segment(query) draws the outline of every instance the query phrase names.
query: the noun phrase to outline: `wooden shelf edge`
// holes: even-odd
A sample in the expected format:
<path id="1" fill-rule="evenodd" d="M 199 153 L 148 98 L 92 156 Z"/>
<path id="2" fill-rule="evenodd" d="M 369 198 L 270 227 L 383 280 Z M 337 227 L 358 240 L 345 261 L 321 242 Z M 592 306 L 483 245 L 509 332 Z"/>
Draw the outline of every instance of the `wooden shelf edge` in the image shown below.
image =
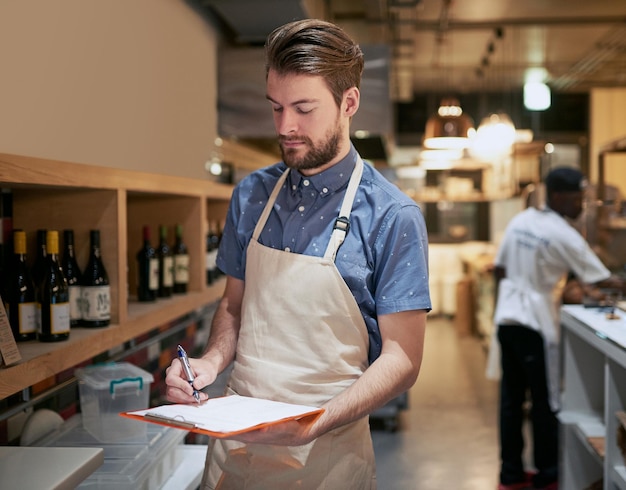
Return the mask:
<path id="1" fill-rule="evenodd" d="M 11 184 L 17 184 L 100 189 L 126 189 L 130 191 L 147 192 L 154 192 L 162 194 L 172 194 L 195 195 L 216 200 L 227 200 L 231 198 L 233 186 L 216 182 L 172 175 L 148 173 L 118 168 L 97 166 L 87 164 L 59 161 L 13 154 L 0 153 L 0 182 Z M 158 189 L 167 189 L 159 192 Z"/>
<path id="2" fill-rule="evenodd" d="M 148 304 L 130 304 L 129 309 L 129 319 L 124 323 L 96 329 L 77 328 L 72 330 L 69 340 L 58 343 L 50 343 L 30 342 L 17 345 L 23 358 L 20 363 L 0 369 L 0 399 L 5 398 L 33 385 L 84 362 L 110 349 L 177 319 L 219 299 L 226 281 L 222 280 L 201 292 L 194 292 Z"/>

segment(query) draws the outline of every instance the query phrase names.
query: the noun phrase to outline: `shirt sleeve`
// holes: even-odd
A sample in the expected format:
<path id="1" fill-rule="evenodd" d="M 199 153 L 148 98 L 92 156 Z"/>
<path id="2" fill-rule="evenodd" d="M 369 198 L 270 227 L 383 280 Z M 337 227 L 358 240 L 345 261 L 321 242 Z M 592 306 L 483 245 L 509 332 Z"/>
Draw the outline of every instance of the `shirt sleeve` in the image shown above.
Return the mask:
<path id="1" fill-rule="evenodd" d="M 375 248 L 377 263 L 375 274 L 375 298 L 377 315 L 388 314 L 410 310 L 431 310 L 428 279 L 428 241 L 426 227 L 422 213 L 416 205 L 406 205 L 401 207 L 397 213 L 386 221 L 384 227 L 375 243 Z"/>
<path id="2" fill-rule="evenodd" d="M 575 240 L 573 238 L 568 242 L 573 248 L 570 252 L 570 260 L 571 268 L 575 275 L 584 283 L 592 284 L 606 279 L 610 277 L 611 273 L 592 250 L 584 238 L 576 233 L 579 238 Z"/>
<path id="3" fill-rule="evenodd" d="M 219 246 L 217 260 L 217 267 L 225 274 L 243 280 L 245 275 L 244 252 L 246 244 L 242 243 L 238 229 L 238 219 L 241 215 L 239 198 L 240 192 L 240 188 L 236 187 L 230 202 Z"/>

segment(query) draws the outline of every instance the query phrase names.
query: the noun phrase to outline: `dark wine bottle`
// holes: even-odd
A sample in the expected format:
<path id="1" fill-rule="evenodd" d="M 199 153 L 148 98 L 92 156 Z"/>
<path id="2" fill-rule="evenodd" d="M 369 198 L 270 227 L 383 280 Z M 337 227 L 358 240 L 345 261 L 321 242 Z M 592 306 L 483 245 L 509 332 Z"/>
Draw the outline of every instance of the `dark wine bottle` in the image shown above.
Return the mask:
<path id="1" fill-rule="evenodd" d="M 64 243 L 64 251 L 61 263 L 62 269 L 68 284 L 69 291 L 70 313 L 70 326 L 73 327 L 80 325 L 82 317 L 82 275 L 75 256 L 74 238 L 74 234 L 73 230 L 67 229 L 63 231 Z"/>
<path id="2" fill-rule="evenodd" d="M 217 222 L 210 222 L 209 227 L 209 233 L 207 239 L 207 283 L 211 284 L 217 280 L 219 275 L 217 267 L 217 257 L 219 245 L 219 237 L 217 227 Z"/>
<path id="3" fill-rule="evenodd" d="M 0 278 L 6 277 L 10 270 L 13 260 L 12 239 L 11 241 L 13 225 L 12 223 L 13 211 L 13 197 L 11 189 L 3 187 L 0 191 Z M 6 284 L 1 285 L 6 287 Z M 4 289 L 2 292 L 5 293 Z"/>
<path id="4" fill-rule="evenodd" d="M 211 285 L 213 283 L 212 270 L 212 264 L 213 254 L 212 256 L 213 249 L 211 239 L 211 234 L 210 229 L 206 236 L 205 259 L 205 274 L 206 278 L 205 280 L 207 285 Z"/>
<path id="5" fill-rule="evenodd" d="M 103 327 L 110 324 L 111 316 L 111 310 L 110 287 L 108 276 L 104 265 L 102 259 L 100 243 L 100 230 L 90 230 L 90 254 L 88 263 L 83 273 L 82 290 L 82 315 L 81 326 L 88 327 Z"/>
<path id="6" fill-rule="evenodd" d="M 225 226 L 225 220 L 221 220 L 216 222 L 217 232 L 217 246 L 218 250 L 222 239 L 224 226 Z M 216 277 L 220 278 L 223 274 L 223 273 L 216 264 L 215 273 Z"/>
<path id="7" fill-rule="evenodd" d="M 139 251 L 137 255 L 138 267 L 138 274 L 137 291 L 138 301 L 155 301 L 157 296 L 159 276 L 159 262 L 155 250 L 150 243 L 150 228 L 147 226 L 143 226 L 143 246 Z"/>
<path id="8" fill-rule="evenodd" d="M 159 276 L 158 297 L 170 297 L 172 294 L 174 280 L 173 279 L 173 256 L 167 241 L 167 226 L 160 226 L 160 241 L 157 249 L 157 253 L 159 262 Z"/>
<path id="9" fill-rule="evenodd" d="M 47 233 L 47 229 L 38 229 L 36 235 L 36 254 L 33 266 L 31 272 L 36 289 L 40 287 L 42 281 L 47 269 L 47 251 L 46 247 Z"/>
<path id="10" fill-rule="evenodd" d="M 44 342 L 50 342 L 68 340 L 70 332 L 70 318 L 69 289 L 58 259 L 59 249 L 59 242 L 58 231 L 50 230 L 46 234 L 47 267 L 41 285 L 38 290 L 38 297 L 40 312 L 40 321 L 38 339 Z"/>
<path id="11" fill-rule="evenodd" d="M 174 260 L 174 281 L 173 292 L 179 294 L 186 293 L 189 280 L 189 257 L 187 249 L 182 236 L 182 225 L 176 224 L 175 243 L 173 248 Z"/>
<path id="12" fill-rule="evenodd" d="M 4 298 L 5 306 L 13 334 L 16 341 L 34 340 L 37 336 L 37 305 L 35 288 L 26 261 L 26 232 L 16 229 L 13 233 L 13 259 L 9 267 L 9 279 L 6 285 L 6 290 Z"/>

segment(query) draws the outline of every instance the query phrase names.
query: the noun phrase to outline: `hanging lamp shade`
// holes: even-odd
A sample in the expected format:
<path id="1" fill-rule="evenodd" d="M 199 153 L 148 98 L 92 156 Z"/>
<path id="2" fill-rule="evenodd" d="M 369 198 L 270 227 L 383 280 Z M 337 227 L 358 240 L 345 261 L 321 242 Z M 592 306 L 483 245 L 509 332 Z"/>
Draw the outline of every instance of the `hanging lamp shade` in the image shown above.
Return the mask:
<path id="1" fill-rule="evenodd" d="M 427 121 L 425 129 L 424 140 L 424 147 L 431 149 L 459 149 L 466 148 L 469 143 L 469 138 L 474 131 L 473 121 L 468 115 L 464 113 L 457 99 L 453 97 L 445 97 L 441 102 L 436 114 L 432 115 Z"/>

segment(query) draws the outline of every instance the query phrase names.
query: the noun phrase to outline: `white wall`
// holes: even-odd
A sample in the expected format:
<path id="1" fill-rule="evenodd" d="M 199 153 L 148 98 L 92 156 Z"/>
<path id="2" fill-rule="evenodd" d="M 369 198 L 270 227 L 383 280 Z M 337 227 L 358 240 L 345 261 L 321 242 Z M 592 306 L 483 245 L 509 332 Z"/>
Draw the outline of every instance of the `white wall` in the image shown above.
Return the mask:
<path id="1" fill-rule="evenodd" d="M 591 91 L 590 106 L 590 162 L 592 182 L 597 182 L 599 153 L 601 147 L 617 139 L 626 137 L 626 87 L 624 88 L 594 89 Z M 614 185 L 619 188 L 622 194 L 626 196 L 626 153 L 607 155 L 605 163 L 605 182 Z"/>
<path id="2" fill-rule="evenodd" d="M 201 178 L 205 178 L 204 162 L 210 157 L 217 130 L 217 89 L 216 79 L 217 35 L 214 29 L 182 0 L 1 0 L 0 5 L 0 152 Z"/>

